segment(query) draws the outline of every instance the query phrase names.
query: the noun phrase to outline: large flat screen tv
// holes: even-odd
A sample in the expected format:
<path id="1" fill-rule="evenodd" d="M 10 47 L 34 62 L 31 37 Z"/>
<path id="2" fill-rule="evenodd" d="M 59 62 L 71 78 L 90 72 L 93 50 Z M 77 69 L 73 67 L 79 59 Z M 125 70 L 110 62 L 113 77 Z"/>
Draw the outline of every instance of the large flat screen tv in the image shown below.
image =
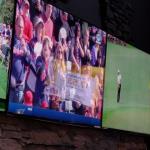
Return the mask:
<path id="1" fill-rule="evenodd" d="M 1 111 L 5 110 L 6 104 L 5 105 L 6 101 L 7 91 L 8 77 L 9 67 L 11 43 L 12 31 L 13 18 L 14 8 L 14 0 L 0 0 L 0 111 Z"/>
<path id="2" fill-rule="evenodd" d="M 18 1 L 16 7 L 15 31 L 13 39 L 13 55 L 11 68 L 10 81 L 8 112 L 15 114 L 35 117 L 45 119 L 85 125 L 94 126 L 101 126 L 102 101 L 103 99 L 103 84 L 105 64 L 106 38 L 106 33 L 97 27 L 88 23 L 80 18 L 72 15 L 70 13 L 55 7 L 51 4 L 43 1 L 31 1 L 23 0 L 22 2 Z"/>
<path id="3" fill-rule="evenodd" d="M 111 128 L 136 132 L 150 134 L 150 54 L 144 52 L 110 35 L 108 35 L 107 46 L 107 55 L 105 75 L 104 101 L 103 112 L 103 127 Z"/>

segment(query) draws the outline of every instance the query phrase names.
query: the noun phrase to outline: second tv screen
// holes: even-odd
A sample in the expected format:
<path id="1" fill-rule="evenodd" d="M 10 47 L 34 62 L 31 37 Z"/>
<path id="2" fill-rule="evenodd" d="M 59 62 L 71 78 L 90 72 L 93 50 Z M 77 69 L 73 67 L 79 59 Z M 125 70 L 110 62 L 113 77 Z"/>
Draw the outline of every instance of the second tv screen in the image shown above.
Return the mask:
<path id="1" fill-rule="evenodd" d="M 68 122 L 73 123 L 84 124 L 92 126 L 101 126 L 101 118 L 103 94 L 103 85 L 105 62 L 106 40 L 106 33 L 100 29 L 78 18 L 73 16 L 70 14 L 42 1 L 29 1 L 25 0 L 23 1 L 17 1 L 16 9 L 15 30 L 13 49 L 13 56 L 10 79 L 9 102 L 8 111 L 12 113 L 37 117 Z"/>
<path id="2" fill-rule="evenodd" d="M 103 127 L 112 128 L 123 130 L 131 131 L 150 134 L 150 55 L 120 40 L 115 37 L 108 35 L 107 52 L 107 57 L 105 75 L 104 103 L 103 110 Z"/>
<path id="3" fill-rule="evenodd" d="M 11 48 L 12 30 L 13 23 L 14 9 L 14 0 L 10 0 L 4 1 L 5 0 L 0 0 L 0 111 L 5 111 L 6 105 L 6 100 L 8 89 L 7 84 L 8 86 L 8 76 L 9 68 L 10 56 Z"/>

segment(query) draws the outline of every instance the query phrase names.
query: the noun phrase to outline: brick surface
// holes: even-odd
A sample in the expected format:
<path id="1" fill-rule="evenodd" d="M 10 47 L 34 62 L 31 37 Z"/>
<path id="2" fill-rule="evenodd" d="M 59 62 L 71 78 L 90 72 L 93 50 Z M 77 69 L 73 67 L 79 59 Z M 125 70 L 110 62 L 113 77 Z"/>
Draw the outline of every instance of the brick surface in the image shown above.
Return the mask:
<path id="1" fill-rule="evenodd" d="M 57 145 L 61 144 L 61 140 L 57 134 L 57 132 L 56 134 L 54 130 L 54 132 L 50 132 L 43 130 L 39 129 L 41 130 L 33 131 L 31 133 L 31 139 L 34 144 L 38 144 L 53 145 Z"/>
<path id="2" fill-rule="evenodd" d="M 2 135 L 2 129 L 0 127 L 0 138 Z"/>
<path id="3" fill-rule="evenodd" d="M 22 150 L 22 146 L 15 140 L 11 139 L 0 139 L 0 150 Z"/>
<path id="4" fill-rule="evenodd" d="M 150 140 L 150 136 L 148 136 L 137 134 L 112 130 L 108 130 L 94 129 L 67 125 L 50 123 L 51 122 L 44 122 L 35 120 L 27 119 L 23 119 L 6 116 L 0 113 L 0 150 L 35 150 L 33 149 L 40 150 L 95 150 L 146 150 L 147 147 Z"/>

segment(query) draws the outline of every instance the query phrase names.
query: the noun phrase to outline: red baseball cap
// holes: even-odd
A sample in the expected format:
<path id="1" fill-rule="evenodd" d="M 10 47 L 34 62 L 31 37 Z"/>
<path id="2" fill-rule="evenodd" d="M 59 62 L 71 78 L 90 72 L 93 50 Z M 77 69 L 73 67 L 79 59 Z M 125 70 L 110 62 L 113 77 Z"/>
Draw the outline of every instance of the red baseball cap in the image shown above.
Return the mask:
<path id="1" fill-rule="evenodd" d="M 48 103 L 45 99 L 43 102 L 42 100 L 41 107 L 44 108 L 48 108 Z"/>
<path id="2" fill-rule="evenodd" d="M 24 95 L 24 104 L 28 106 L 33 106 L 33 95 L 31 91 L 26 91 Z"/>

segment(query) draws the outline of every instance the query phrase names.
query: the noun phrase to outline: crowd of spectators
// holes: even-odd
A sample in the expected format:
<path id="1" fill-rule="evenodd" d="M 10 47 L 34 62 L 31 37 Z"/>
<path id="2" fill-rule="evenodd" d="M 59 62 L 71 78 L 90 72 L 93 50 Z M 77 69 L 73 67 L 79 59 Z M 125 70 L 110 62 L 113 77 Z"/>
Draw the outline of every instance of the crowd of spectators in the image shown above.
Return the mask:
<path id="1" fill-rule="evenodd" d="M 120 39 L 109 34 L 107 34 L 108 40 L 112 42 L 113 43 L 124 46 L 127 46 L 127 43 L 121 40 Z"/>
<path id="2" fill-rule="evenodd" d="M 65 106 L 61 97 L 51 95 L 47 96 L 44 91 L 46 86 L 55 83 L 57 77 L 62 75 L 62 78 L 65 78 L 65 74 L 69 67 L 72 73 L 84 74 L 85 68 L 91 67 L 104 68 L 105 66 L 106 33 L 99 29 L 82 21 L 79 19 L 55 7 L 50 4 L 46 4 L 40 0 L 18 0 L 17 3 L 16 9 L 15 32 L 13 44 L 13 58 L 12 65 L 11 80 L 10 101 L 16 102 L 30 106 L 35 106 L 47 109 L 54 109 L 58 111 L 65 111 Z M 82 115 L 86 115 L 94 117 L 99 117 L 98 114 L 100 109 L 101 101 L 95 104 L 94 110 L 83 105 L 79 102 L 71 102 L 72 108 L 70 112 Z M 102 95 L 98 87 L 99 97 L 102 101 Z"/>
<path id="3" fill-rule="evenodd" d="M 9 24 L 7 25 L 4 23 L 0 23 L 0 54 L 1 64 L 4 64 L 6 67 L 8 71 L 9 62 L 10 50 L 11 44 L 12 30 Z"/>

